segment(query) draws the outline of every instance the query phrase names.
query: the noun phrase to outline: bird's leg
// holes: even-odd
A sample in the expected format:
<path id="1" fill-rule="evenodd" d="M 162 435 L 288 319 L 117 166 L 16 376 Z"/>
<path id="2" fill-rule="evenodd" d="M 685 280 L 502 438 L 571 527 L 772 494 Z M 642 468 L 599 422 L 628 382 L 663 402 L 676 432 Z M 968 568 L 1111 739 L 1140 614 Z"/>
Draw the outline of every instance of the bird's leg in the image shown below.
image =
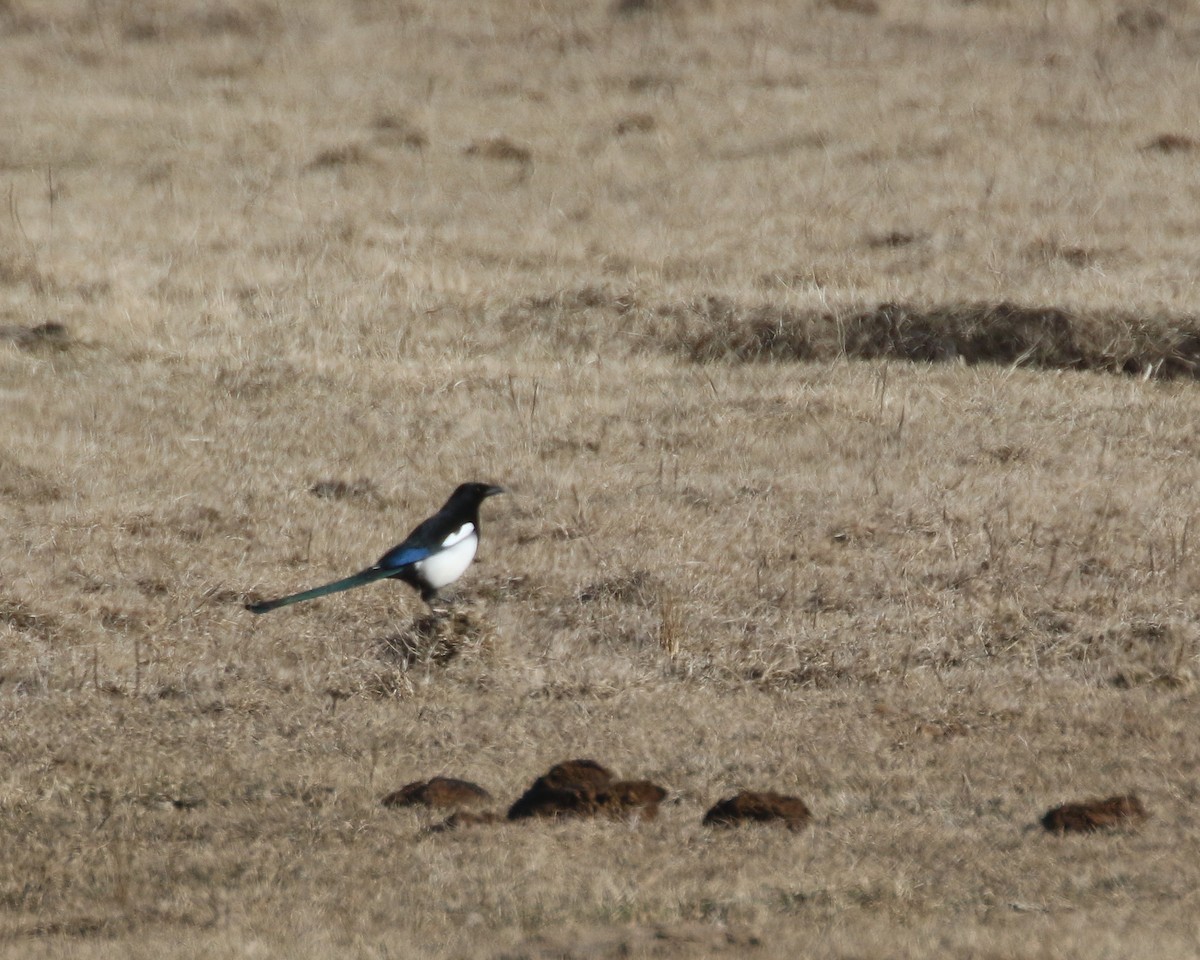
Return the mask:
<path id="1" fill-rule="evenodd" d="M 422 598 L 426 603 L 429 609 L 431 617 L 438 621 L 446 619 L 450 613 L 450 606 L 445 601 L 439 602 L 439 598 L 436 592 L 431 590 L 422 592 Z"/>

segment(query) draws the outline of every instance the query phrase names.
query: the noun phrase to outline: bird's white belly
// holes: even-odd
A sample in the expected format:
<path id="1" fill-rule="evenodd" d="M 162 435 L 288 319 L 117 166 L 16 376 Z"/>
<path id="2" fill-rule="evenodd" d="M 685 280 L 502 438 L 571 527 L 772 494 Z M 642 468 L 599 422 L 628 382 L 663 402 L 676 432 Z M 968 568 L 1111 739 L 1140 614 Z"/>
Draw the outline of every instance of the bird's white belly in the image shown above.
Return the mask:
<path id="1" fill-rule="evenodd" d="M 414 565 L 421 578 L 433 588 L 437 590 L 457 580 L 465 571 L 473 560 L 478 544 L 478 536 L 472 527 L 469 533 L 446 548 Z"/>

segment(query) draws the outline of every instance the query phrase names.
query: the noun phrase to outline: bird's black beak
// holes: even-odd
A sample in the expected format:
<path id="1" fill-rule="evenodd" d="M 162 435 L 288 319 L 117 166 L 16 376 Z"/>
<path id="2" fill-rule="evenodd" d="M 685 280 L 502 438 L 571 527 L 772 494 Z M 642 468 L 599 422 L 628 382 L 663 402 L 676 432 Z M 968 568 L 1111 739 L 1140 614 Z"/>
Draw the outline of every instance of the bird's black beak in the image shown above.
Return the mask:
<path id="1" fill-rule="evenodd" d="M 487 487 L 482 496 L 485 498 L 508 492 L 504 487 L 497 485 L 492 485 Z"/>

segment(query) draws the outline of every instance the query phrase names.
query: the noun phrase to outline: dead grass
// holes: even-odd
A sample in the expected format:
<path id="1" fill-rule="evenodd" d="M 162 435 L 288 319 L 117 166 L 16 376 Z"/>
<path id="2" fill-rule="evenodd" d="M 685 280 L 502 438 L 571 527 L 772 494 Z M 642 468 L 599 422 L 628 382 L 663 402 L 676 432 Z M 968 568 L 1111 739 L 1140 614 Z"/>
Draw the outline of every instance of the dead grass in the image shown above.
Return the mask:
<path id="1" fill-rule="evenodd" d="M 1099 370 L 1150 377 L 1195 379 L 1200 371 L 1200 321 L 1196 316 L 1141 316 L 1121 313 L 1081 314 L 1054 307 L 1026 307 L 1009 303 L 975 303 L 926 308 L 887 303 L 863 312 L 810 313 L 765 304 L 745 309 L 716 296 L 666 311 L 682 321 L 675 340 L 689 358 L 702 362 L 717 360 L 829 360 L 839 357 L 931 362 L 993 363 L 1051 369 Z"/>
<path id="2" fill-rule="evenodd" d="M 14 2 L 0 5 L 4 201 L 0 241 L 0 956 L 575 957 L 1194 957 L 1200 624 L 1195 613 L 1196 299 L 1194 155 L 1197 13 L 1184 3 L 736 3 L 714 0 L 560 6 L 526 3 L 83 4 Z M 501 481 L 513 492 L 485 509 L 482 549 L 447 619 L 432 623 L 407 589 L 388 582 L 252 619 L 243 603 L 369 564 L 465 478 Z M 563 757 L 586 757 L 666 790 L 655 819 L 472 820 L 438 831 L 446 812 L 379 804 L 401 785 L 450 775 L 483 784 L 506 803 Z M 745 789 L 802 798 L 813 818 L 804 831 L 703 828 L 704 811 Z M 1050 807 L 1132 794 L 1153 816 L 1131 829 L 1058 837 L 1038 824 Z"/>

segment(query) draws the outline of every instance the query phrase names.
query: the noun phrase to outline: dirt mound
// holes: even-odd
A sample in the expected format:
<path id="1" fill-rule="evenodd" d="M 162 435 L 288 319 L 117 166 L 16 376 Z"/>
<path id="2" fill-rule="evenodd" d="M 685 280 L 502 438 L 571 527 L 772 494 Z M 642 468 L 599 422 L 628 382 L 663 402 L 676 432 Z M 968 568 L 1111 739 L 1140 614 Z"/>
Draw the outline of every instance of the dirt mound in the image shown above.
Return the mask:
<path id="1" fill-rule="evenodd" d="M 610 803 L 621 815 L 634 814 L 641 820 L 650 820 L 657 816 L 659 803 L 665 799 L 668 793 L 666 789 L 648 780 L 634 780 L 632 781 L 619 781 L 611 785 L 609 793 Z"/>
<path id="2" fill-rule="evenodd" d="M 803 801 L 795 797 L 768 791 L 744 791 L 732 797 L 719 801 L 704 815 L 703 824 L 708 826 L 729 827 L 750 822 L 766 823 L 777 822 L 792 830 L 802 829 L 811 821 L 811 812 Z"/>
<path id="3" fill-rule="evenodd" d="M 533 817 L 558 817 L 562 816 L 652 819 L 658 814 L 658 804 L 668 795 L 665 789 L 648 781 L 616 781 L 608 769 L 593 760 L 578 759 L 558 763 L 535 781 L 508 811 L 508 820 L 518 820 Z"/>
<path id="4" fill-rule="evenodd" d="M 1049 831 L 1061 834 L 1071 832 L 1089 832 L 1135 826 L 1145 821 L 1149 815 L 1137 795 L 1130 794 L 1066 804 L 1050 809 L 1041 820 L 1042 825 Z"/>
<path id="5" fill-rule="evenodd" d="M 491 800 L 491 794 L 484 788 L 472 782 L 460 779 L 439 776 L 426 781 L 417 781 L 408 784 L 382 798 L 381 804 L 386 807 L 424 806 L 434 808 L 454 808 L 477 805 Z"/>

